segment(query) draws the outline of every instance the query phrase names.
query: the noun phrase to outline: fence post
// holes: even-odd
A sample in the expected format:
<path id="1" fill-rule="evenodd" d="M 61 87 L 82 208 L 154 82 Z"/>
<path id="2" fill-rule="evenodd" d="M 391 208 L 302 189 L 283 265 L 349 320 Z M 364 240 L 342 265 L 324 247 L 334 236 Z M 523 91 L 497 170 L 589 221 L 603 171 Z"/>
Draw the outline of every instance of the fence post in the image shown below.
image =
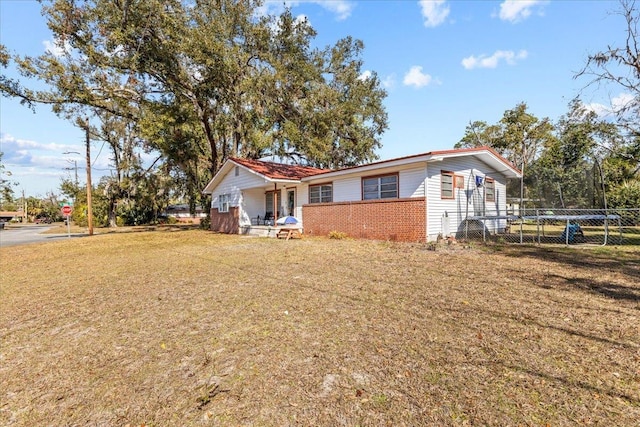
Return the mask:
<path id="1" fill-rule="evenodd" d="M 522 203 L 519 207 L 519 211 L 520 227 L 520 244 L 523 244 L 523 218 Z"/>
<path id="2" fill-rule="evenodd" d="M 484 218 L 482 219 L 483 231 L 483 242 L 486 243 L 486 219 Z"/>
<path id="3" fill-rule="evenodd" d="M 536 209 L 536 217 L 537 235 L 538 245 L 542 244 L 541 243 L 540 230 L 540 224 L 539 211 L 540 210 Z M 543 230 L 544 228 L 544 223 L 543 225 Z"/>

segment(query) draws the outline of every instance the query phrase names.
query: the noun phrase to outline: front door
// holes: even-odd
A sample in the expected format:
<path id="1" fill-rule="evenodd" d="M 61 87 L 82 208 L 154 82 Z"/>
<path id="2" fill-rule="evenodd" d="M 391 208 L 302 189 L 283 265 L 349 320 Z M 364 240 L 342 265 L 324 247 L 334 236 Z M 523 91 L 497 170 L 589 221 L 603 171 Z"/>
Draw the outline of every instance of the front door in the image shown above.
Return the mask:
<path id="1" fill-rule="evenodd" d="M 291 216 L 295 216 L 295 189 L 291 189 L 287 190 L 287 215 Z"/>

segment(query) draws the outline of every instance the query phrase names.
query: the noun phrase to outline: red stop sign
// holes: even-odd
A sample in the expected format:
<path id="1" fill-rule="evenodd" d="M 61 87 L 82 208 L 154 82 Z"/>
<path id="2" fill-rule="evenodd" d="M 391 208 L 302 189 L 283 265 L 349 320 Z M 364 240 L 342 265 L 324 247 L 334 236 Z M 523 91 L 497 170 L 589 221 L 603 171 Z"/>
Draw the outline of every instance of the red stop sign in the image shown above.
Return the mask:
<path id="1" fill-rule="evenodd" d="M 66 216 L 69 216 L 72 212 L 72 207 L 68 205 L 64 205 L 62 208 L 62 214 Z"/>

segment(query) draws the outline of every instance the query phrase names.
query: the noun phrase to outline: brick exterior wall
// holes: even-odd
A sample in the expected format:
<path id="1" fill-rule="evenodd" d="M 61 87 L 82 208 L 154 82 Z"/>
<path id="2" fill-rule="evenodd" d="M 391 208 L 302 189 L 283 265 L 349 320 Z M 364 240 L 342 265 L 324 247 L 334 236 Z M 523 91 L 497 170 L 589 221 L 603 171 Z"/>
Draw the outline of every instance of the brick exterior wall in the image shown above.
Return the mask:
<path id="1" fill-rule="evenodd" d="M 313 235 L 326 236 L 332 231 L 344 232 L 351 237 L 357 238 L 414 242 L 426 242 L 426 200 L 422 198 L 407 198 L 401 199 L 328 203 L 303 205 L 303 217 L 304 233 Z"/>
<path id="2" fill-rule="evenodd" d="M 217 208 L 213 208 L 210 210 L 211 230 L 223 233 L 234 234 L 239 234 L 239 207 L 229 207 L 229 213 L 219 213 Z"/>

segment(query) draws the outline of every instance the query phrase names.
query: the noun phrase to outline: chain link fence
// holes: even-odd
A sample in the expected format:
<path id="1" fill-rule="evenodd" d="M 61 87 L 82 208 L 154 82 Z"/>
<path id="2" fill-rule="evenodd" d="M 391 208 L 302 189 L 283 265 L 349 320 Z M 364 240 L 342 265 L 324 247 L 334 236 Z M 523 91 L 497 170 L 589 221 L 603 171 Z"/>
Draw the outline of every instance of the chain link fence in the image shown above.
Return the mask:
<path id="1" fill-rule="evenodd" d="M 590 245 L 640 245 L 640 209 L 544 209 L 538 208 L 518 211 L 505 215 L 494 215 L 472 216 L 463 221 L 456 234 L 456 239 L 476 240 L 533 244 Z"/>

